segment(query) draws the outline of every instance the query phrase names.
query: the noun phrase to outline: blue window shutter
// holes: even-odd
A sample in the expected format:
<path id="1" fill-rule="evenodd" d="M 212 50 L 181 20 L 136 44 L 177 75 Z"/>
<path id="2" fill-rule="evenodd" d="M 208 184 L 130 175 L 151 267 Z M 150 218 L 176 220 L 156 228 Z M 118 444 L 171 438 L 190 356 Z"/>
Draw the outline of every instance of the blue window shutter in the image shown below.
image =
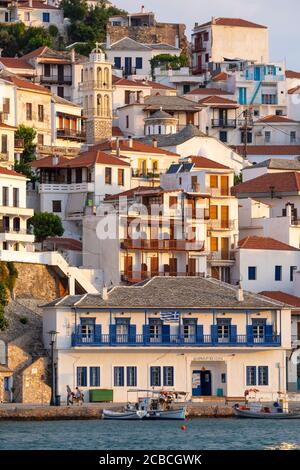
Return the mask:
<path id="1" fill-rule="evenodd" d="M 169 343 L 170 341 L 170 325 L 163 325 L 162 328 L 162 342 L 165 343 Z"/>
<path id="2" fill-rule="evenodd" d="M 251 366 L 247 366 L 246 369 L 246 382 L 247 386 L 252 386 L 256 385 L 256 367 Z M 254 381 L 255 382 L 251 383 L 251 374 L 253 370 L 254 372 Z"/>
<path id="3" fill-rule="evenodd" d="M 85 386 L 86 388 L 87 384 L 87 367 L 83 367 L 83 382 L 82 386 Z"/>
<path id="4" fill-rule="evenodd" d="M 216 342 L 217 340 L 217 325 L 211 325 L 211 340 L 212 342 Z"/>
<path id="5" fill-rule="evenodd" d="M 204 341 L 203 329 L 203 325 L 197 325 L 197 331 L 196 329 L 197 333 L 197 343 L 203 343 Z"/>
<path id="6" fill-rule="evenodd" d="M 114 386 L 118 385 L 117 384 L 117 367 L 114 367 Z"/>
<path id="7" fill-rule="evenodd" d="M 80 369 L 81 368 L 77 367 L 77 386 L 79 386 L 80 382 Z"/>
<path id="8" fill-rule="evenodd" d="M 167 367 L 163 367 L 163 385 L 166 386 L 167 384 L 167 372 L 168 368 Z"/>
<path id="9" fill-rule="evenodd" d="M 116 325 L 114 324 L 110 324 L 109 327 L 110 342 L 113 343 L 117 342 L 116 341 Z"/>
<path id="10" fill-rule="evenodd" d="M 237 342 L 237 326 L 235 325 L 231 325 L 230 330 L 230 342 L 235 343 Z"/>
<path id="11" fill-rule="evenodd" d="M 101 334 L 102 336 L 102 325 L 95 325 L 95 327 L 94 342 L 99 343 L 103 342 L 102 341 Z"/>
<path id="12" fill-rule="evenodd" d="M 114 60 L 114 64 L 116 69 L 121 69 L 121 57 L 115 57 Z"/>
<path id="13" fill-rule="evenodd" d="M 149 341 L 149 325 L 143 325 L 143 339 L 144 343 L 148 343 Z"/>
<path id="14" fill-rule="evenodd" d="M 243 104 L 243 88 L 239 88 L 239 104 Z"/>
<path id="15" fill-rule="evenodd" d="M 153 367 L 150 367 L 150 385 L 152 388 L 153 384 Z"/>
<path id="16" fill-rule="evenodd" d="M 136 57 L 136 69 L 142 69 L 143 67 L 143 58 L 141 57 Z"/>
<path id="17" fill-rule="evenodd" d="M 158 370 L 158 386 L 161 386 L 161 367 L 159 367 Z"/>
<path id="18" fill-rule="evenodd" d="M 136 325 L 130 325 L 129 328 L 129 342 L 135 344 L 136 342 Z"/>
<path id="19" fill-rule="evenodd" d="M 269 372 L 268 374 L 269 370 L 268 366 L 265 367 L 266 379 L 266 386 L 270 385 L 269 384 Z"/>
<path id="20" fill-rule="evenodd" d="M 124 386 L 124 367 L 120 367 L 120 386 Z"/>
<path id="21" fill-rule="evenodd" d="M 271 343 L 273 340 L 273 325 L 266 325 L 265 328 L 265 336 L 266 336 L 265 340 L 267 343 Z"/>
<path id="22" fill-rule="evenodd" d="M 247 342 L 249 343 L 253 343 L 253 327 L 252 325 L 248 325 L 247 328 Z"/>
<path id="23" fill-rule="evenodd" d="M 132 386 L 137 386 L 137 367 L 133 367 L 133 376 L 134 374 L 133 382 Z"/>

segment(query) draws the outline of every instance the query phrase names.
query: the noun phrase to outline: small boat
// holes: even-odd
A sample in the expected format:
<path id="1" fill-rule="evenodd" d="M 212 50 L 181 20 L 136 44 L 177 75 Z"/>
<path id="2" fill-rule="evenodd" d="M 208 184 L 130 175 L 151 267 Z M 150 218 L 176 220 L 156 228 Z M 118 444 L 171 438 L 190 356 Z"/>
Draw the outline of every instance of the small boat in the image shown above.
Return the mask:
<path id="1" fill-rule="evenodd" d="M 235 405 L 233 408 L 235 416 L 239 418 L 264 419 L 300 419 L 300 413 L 292 412 L 284 412 L 282 409 L 274 407 L 263 407 L 260 405 L 259 407 L 255 406 L 245 406 Z"/>
<path id="2" fill-rule="evenodd" d="M 124 409 L 123 411 L 103 410 L 103 418 L 105 419 L 118 420 L 138 420 L 143 419 L 143 418 L 146 414 L 146 412 L 137 410 L 128 410 Z"/>
<path id="3" fill-rule="evenodd" d="M 168 410 L 152 410 L 148 411 L 144 418 L 146 420 L 185 420 L 186 414 L 186 407 L 181 408 Z"/>

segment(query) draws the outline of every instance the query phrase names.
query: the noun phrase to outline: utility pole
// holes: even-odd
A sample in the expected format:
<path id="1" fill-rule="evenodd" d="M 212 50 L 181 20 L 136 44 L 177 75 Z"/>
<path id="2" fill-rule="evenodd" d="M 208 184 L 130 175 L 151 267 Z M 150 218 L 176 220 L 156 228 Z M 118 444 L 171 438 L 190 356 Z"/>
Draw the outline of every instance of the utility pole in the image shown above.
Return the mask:
<path id="1" fill-rule="evenodd" d="M 245 115 L 244 132 L 244 158 L 247 159 L 248 155 L 248 122 L 251 123 L 252 121 L 252 112 L 250 107 L 249 105 L 245 111 Z"/>

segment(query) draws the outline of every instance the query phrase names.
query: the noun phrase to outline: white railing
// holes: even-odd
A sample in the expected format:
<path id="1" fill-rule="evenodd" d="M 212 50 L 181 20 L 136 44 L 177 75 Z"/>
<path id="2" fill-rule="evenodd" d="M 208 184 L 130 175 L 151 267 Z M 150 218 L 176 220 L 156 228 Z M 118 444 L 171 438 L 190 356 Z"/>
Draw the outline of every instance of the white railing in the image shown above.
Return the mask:
<path id="1" fill-rule="evenodd" d="M 94 184 L 95 183 L 92 182 L 88 183 L 74 183 L 70 184 L 64 183 L 61 184 L 57 183 L 41 183 L 40 186 L 40 192 L 93 192 L 94 190 Z"/>

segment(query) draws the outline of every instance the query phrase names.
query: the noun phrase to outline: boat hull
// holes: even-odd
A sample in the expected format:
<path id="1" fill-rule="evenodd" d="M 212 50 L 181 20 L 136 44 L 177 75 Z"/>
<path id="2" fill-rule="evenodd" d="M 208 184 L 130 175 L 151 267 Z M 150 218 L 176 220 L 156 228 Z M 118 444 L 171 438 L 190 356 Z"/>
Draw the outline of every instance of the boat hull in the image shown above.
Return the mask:
<path id="1" fill-rule="evenodd" d="M 129 411 L 119 412 L 108 410 L 103 410 L 103 417 L 104 419 L 117 420 L 138 420 L 142 419 L 142 415 L 141 417 L 136 411 Z"/>
<path id="2" fill-rule="evenodd" d="M 242 410 L 234 409 L 234 413 L 236 417 L 240 418 L 257 419 L 300 419 L 300 414 L 292 413 L 269 413 L 253 412 L 246 410 Z"/>
<path id="3" fill-rule="evenodd" d="M 185 420 L 186 414 L 186 408 L 179 408 L 181 409 L 171 410 L 154 410 L 148 411 L 148 412 L 143 419 L 148 420 Z"/>

